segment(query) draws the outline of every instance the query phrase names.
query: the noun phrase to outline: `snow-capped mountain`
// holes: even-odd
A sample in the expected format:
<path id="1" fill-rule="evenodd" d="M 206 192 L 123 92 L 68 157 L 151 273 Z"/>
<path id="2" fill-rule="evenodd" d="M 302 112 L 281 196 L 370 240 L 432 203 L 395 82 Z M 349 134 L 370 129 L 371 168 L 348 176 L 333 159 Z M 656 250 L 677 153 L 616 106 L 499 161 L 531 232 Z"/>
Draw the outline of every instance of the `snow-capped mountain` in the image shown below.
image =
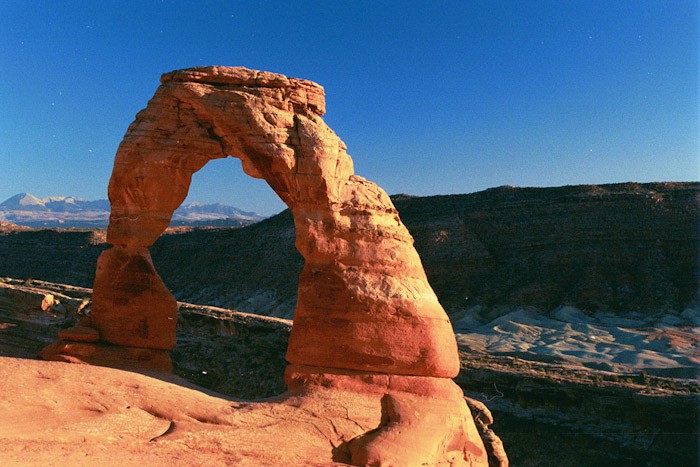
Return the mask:
<path id="1" fill-rule="evenodd" d="M 209 204 L 205 204 L 193 202 L 187 205 L 180 206 L 175 212 L 173 216 L 173 220 L 183 220 L 187 219 L 196 220 L 213 219 L 230 218 L 257 222 L 265 217 L 253 212 L 243 211 L 237 208 L 219 203 Z"/>
<path id="2" fill-rule="evenodd" d="M 31 227 L 71 227 L 94 228 L 106 227 L 109 221 L 110 204 L 108 200 L 98 200 L 92 201 L 74 197 L 58 196 L 40 198 L 28 193 L 20 193 L 0 203 L 0 219 L 19 225 Z M 220 226 L 233 225 L 244 225 L 256 222 L 263 219 L 262 215 L 252 212 L 243 211 L 237 208 L 217 203 L 213 204 L 191 203 L 177 209 L 173 215 L 171 225 L 195 225 L 199 226 L 214 225 Z"/>
<path id="3" fill-rule="evenodd" d="M 110 208 L 109 201 L 105 200 L 90 201 L 80 198 L 60 196 L 55 196 L 40 198 L 28 193 L 20 193 L 0 203 L 0 212 L 15 211 L 33 211 L 56 212 L 104 211 L 109 212 Z"/>

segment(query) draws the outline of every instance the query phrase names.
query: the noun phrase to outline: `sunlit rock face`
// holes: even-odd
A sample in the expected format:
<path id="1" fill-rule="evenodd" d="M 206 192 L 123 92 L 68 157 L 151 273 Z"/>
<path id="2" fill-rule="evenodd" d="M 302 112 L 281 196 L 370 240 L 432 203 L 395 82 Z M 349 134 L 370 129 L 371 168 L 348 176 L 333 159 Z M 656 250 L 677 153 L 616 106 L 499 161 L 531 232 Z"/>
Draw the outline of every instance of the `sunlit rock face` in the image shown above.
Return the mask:
<path id="1" fill-rule="evenodd" d="M 353 162 L 345 151 L 345 145 L 321 119 L 325 108 L 323 88 L 311 82 L 241 68 L 210 67 L 176 71 L 162 75 L 162 84 L 146 109 L 138 114 L 119 147 L 109 188 L 112 209 L 107 240 L 127 252 L 151 246 L 168 225 L 173 211 L 185 200 L 192 175 L 210 160 L 230 155 L 241 159 L 245 173 L 266 180 L 293 212 L 297 236 L 296 244 L 305 259 L 288 358 L 293 364 L 427 376 L 454 377 L 458 371 L 458 359 L 451 327 L 428 282 L 410 236 L 388 196 L 380 187 L 353 174 Z M 109 321 L 108 314 L 124 315 L 117 307 L 97 302 L 94 311 L 95 325 Z M 131 345 L 141 337 L 127 337 L 125 328 L 120 338 L 108 338 L 109 343 Z M 109 292 L 101 281 L 96 284 L 96 298 Z M 152 335 L 153 342 L 167 340 L 164 336 Z M 162 333 L 175 333 L 164 326 Z"/>
<path id="2" fill-rule="evenodd" d="M 362 393 L 387 394 L 381 406 L 388 424 L 370 436 L 359 437 L 350 445 L 353 462 L 388 465 L 433 464 L 454 460 L 465 465 L 485 465 L 486 455 L 460 391 L 450 379 L 460 371 L 457 348 L 450 322 L 431 288 L 409 234 L 387 194 L 375 184 L 355 175 L 345 145 L 321 119 L 325 111 L 324 89 L 313 82 L 243 68 L 203 67 L 169 72 L 144 111 L 138 113 L 118 149 L 109 188 L 111 218 L 106 240 L 115 246 L 101 255 L 95 284 L 92 322 L 105 344 L 165 351 L 174 346 L 176 305 L 155 272 L 147 250 L 165 230 L 175 209 L 186 199 L 192 175 L 212 159 L 232 156 L 240 159 L 246 174 L 266 181 L 292 211 L 296 230 L 296 246 L 306 261 L 299 282 L 298 300 L 287 355 L 290 364 L 286 377 L 291 389 L 319 387 Z M 420 400 L 447 417 L 421 415 Z M 421 447 L 416 445 L 430 433 L 430 443 Z"/>

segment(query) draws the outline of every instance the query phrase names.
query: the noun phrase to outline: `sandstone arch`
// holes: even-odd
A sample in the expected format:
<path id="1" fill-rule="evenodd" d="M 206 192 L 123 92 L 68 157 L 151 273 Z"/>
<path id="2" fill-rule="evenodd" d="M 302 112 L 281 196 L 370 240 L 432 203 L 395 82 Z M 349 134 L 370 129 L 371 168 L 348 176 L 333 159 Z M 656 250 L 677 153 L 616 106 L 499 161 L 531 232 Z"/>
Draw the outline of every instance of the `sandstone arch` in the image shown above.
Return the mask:
<path id="1" fill-rule="evenodd" d="M 429 284 L 409 234 L 387 194 L 376 185 L 356 175 L 344 144 L 320 118 L 325 113 L 324 89 L 312 82 L 243 68 L 201 67 L 166 73 L 149 105 L 137 114 L 118 149 L 108 190 L 112 208 L 107 240 L 113 247 L 100 255 L 94 287 L 92 327 L 98 331 L 100 340 L 87 351 L 54 346 L 52 355 L 110 365 L 138 361 L 147 367 L 168 367 L 167 350 L 175 345 L 176 302 L 155 272 L 148 249 L 169 224 L 172 213 L 186 198 L 192 174 L 213 158 L 238 157 L 246 174 L 265 180 L 293 212 L 297 236 L 296 245 L 306 261 L 299 282 L 298 301 L 287 356 L 290 363 L 285 377 L 290 389 L 302 391 L 314 386 L 374 394 L 388 413 L 389 425 L 354 444 L 354 461 L 372 463 L 388 445 L 399 442 L 404 449 L 425 434 L 424 417 L 414 421 L 416 397 L 441 401 L 435 412 L 441 415 L 430 455 L 439 457 L 457 451 L 470 458 L 483 460 L 483 449 L 458 388 L 450 379 L 460 371 L 457 349 L 451 325 Z M 406 424 L 414 426 L 410 441 L 396 441 L 397 432 L 411 433 Z"/>
<path id="2" fill-rule="evenodd" d="M 246 69 L 213 67 L 178 71 L 163 75 L 161 88 L 129 128 L 118 150 L 109 189 L 112 210 L 107 240 L 116 247 L 100 260 L 100 270 L 109 271 L 110 278 L 98 273 L 94 307 L 94 323 L 107 343 L 137 347 L 166 348 L 173 345 L 172 314 L 159 317 L 152 305 L 154 296 L 148 296 L 143 306 L 152 308 L 139 314 L 140 324 L 114 322 L 135 309 L 133 301 L 122 309 L 111 300 L 115 270 L 142 271 L 149 267 L 147 249 L 165 229 L 173 212 L 186 198 L 192 174 L 212 159 L 229 155 L 240 158 L 246 174 L 265 180 L 293 212 L 297 234 L 297 246 L 306 261 L 301 277 L 294 329 L 289 348 L 289 361 L 296 364 L 412 375 L 454 377 L 458 369 L 458 360 L 450 323 L 429 286 L 412 241 L 387 195 L 379 187 L 353 174 L 353 166 L 342 141 L 323 123 L 324 104 L 323 89 L 314 83 Z M 123 287 L 138 288 L 138 284 L 125 283 Z M 164 295 L 158 282 L 156 295 Z M 149 270 L 149 282 L 155 280 Z M 165 308 L 169 299 L 162 297 Z"/>

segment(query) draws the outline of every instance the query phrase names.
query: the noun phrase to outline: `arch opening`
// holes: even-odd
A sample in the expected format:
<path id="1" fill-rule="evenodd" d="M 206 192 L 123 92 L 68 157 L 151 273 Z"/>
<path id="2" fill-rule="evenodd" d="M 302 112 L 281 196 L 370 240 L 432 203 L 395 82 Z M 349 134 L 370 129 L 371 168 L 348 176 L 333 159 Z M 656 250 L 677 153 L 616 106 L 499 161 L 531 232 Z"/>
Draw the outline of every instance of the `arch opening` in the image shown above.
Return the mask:
<path id="1" fill-rule="evenodd" d="M 155 268 L 168 288 L 178 301 L 211 306 L 291 320 L 296 306 L 297 278 L 304 262 L 294 246 L 295 232 L 293 222 L 290 226 L 288 213 L 281 214 L 284 204 L 264 181 L 250 177 L 242 171 L 240 160 L 231 156 L 224 159 L 212 159 L 201 169 L 193 174 L 188 196 L 181 206 L 185 206 L 191 198 L 201 200 L 201 192 L 211 197 L 207 202 L 219 200 L 223 197 L 238 199 L 244 188 L 255 195 L 266 195 L 265 204 L 273 197 L 281 208 L 272 211 L 275 215 L 247 229 L 231 228 L 208 231 L 206 235 L 188 228 L 173 228 L 175 221 L 175 215 L 167 231 L 149 248 Z M 277 251 L 272 255 L 260 256 L 260 250 L 274 244 Z M 225 192 L 234 184 L 233 192 Z M 260 279 L 251 282 L 251 275 Z M 286 226 L 283 230 L 277 230 L 280 225 Z"/>
<path id="2" fill-rule="evenodd" d="M 265 217 L 270 217 L 277 214 L 286 209 L 285 205 L 264 180 L 253 178 L 243 172 L 240 159 L 228 154 L 226 158 L 209 160 L 199 171 L 194 173 L 188 194 L 181 207 L 191 203 L 212 204 L 220 203 L 225 205 L 232 206 L 243 211 L 255 213 Z"/>

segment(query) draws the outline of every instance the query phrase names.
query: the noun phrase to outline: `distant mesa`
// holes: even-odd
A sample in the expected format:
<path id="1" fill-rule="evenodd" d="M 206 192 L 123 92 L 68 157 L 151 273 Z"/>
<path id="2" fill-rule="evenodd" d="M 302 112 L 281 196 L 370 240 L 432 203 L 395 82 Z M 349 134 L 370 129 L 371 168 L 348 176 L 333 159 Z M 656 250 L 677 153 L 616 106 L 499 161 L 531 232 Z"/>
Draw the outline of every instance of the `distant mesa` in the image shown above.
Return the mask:
<path id="1" fill-rule="evenodd" d="M 58 228 L 106 228 L 109 222 L 110 206 L 109 201 L 104 199 L 91 201 L 80 198 L 65 196 L 55 196 L 40 198 L 29 193 L 19 193 L 0 203 L 0 220 L 27 227 Z M 178 208 L 173 214 L 171 225 L 176 226 L 240 226 L 252 224 L 266 217 L 254 212 L 244 211 L 235 207 L 217 203 L 211 204 L 191 203 Z"/>

